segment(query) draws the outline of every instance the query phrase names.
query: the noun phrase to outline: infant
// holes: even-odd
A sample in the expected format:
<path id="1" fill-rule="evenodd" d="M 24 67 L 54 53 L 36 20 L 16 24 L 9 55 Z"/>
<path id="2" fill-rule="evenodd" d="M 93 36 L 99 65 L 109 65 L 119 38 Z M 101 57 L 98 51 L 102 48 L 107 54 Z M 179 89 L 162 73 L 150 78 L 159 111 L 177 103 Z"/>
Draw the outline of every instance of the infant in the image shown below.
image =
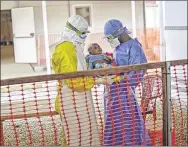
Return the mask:
<path id="1" fill-rule="evenodd" d="M 102 54 L 102 50 L 100 46 L 96 43 L 92 43 L 92 45 L 91 43 L 88 49 L 89 54 L 86 57 L 86 62 L 88 63 L 89 67 L 89 69 L 96 69 L 103 68 L 107 68 L 111 67 L 112 62 L 113 60 L 112 61 L 112 56 L 108 56 L 107 54 L 103 53 Z"/>
<path id="2" fill-rule="evenodd" d="M 93 69 L 106 68 L 110 68 L 113 64 L 113 58 L 112 54 L 108 53 L 102 53 L 102 50 L 100 46 L 96 43 L 92 43 L 92 45 L 91 43 L 88 49 L 89 54 L 86 57 L 86 61 L 88 64 L 89 65 L 89 69 Z M 108 75 L 108 81 L 110 85 L 115 82 L 120 82 L 120 76 L 114 75 Z"/>

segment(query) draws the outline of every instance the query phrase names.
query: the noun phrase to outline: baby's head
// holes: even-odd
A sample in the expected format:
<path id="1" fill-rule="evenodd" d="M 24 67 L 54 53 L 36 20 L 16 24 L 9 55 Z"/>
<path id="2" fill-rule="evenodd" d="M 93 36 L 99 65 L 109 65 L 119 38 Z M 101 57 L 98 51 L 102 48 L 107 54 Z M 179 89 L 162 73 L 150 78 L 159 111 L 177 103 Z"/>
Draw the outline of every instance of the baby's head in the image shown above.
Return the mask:
<path id="1" fill-rule="evenodd" d="M 91 45 L 90 43 L 88 50 L 89 54 L 94 55 L 102 54 L 102 48 L 96 43 L 92 43 Z"/>

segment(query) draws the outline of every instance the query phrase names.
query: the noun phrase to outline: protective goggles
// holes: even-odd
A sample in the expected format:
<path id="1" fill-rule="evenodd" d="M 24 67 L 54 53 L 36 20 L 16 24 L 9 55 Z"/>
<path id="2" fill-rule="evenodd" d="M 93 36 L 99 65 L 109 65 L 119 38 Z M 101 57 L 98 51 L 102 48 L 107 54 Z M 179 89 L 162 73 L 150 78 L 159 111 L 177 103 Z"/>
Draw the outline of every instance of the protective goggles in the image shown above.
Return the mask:
<path id="1" fill-rule="evenodd" d="M 67 21 L 66 26 L 67 28 L 71 30 L 72 30 L 77 33 L 77 35 L 81 37 L 82 36 L 86 36 L 86 33 L 89 33 L 89 31 L 82 32 L 77 29 L 72 25 L 68 22 Z"/>
<path id="2" fill-rule="evenodd" d="M 122 32 L 126 32 L 127 34 L 131 34 L 130 30 L 129 32 L 128 29 L 125 27 L 119 29 L 118 30 L 104 38 L 107 38 L 108 40 L 112 40 L 118 37 Z"/>
<path id="3" fill-rule="evenodd" d="M 105 38 L 109 39 L 107 40 L 112 40 L 116 38 L 118 37 L 116 36 L 120 33 L 118 32 L 123 28 L 121 28 L 119 29 L 113 33 L 109 35 L 106 37 Z"/>

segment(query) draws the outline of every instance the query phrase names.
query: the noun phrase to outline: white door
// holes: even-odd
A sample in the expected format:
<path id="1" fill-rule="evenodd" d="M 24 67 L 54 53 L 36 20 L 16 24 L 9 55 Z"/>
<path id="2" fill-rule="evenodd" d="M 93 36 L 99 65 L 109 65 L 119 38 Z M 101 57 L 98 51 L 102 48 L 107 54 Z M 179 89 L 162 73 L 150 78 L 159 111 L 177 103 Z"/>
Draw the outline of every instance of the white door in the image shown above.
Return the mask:
<path id="1" fill-rule="evenodd" d="M 34 12 L 32 7 L 28 7 L 24 8 L 18 8 L 12 9 L 12 21 L 13 35 L 14 47 L 15 63 L 37 63 L 36 41 L 35 36 L 35 29 L 34 16 Z"/>

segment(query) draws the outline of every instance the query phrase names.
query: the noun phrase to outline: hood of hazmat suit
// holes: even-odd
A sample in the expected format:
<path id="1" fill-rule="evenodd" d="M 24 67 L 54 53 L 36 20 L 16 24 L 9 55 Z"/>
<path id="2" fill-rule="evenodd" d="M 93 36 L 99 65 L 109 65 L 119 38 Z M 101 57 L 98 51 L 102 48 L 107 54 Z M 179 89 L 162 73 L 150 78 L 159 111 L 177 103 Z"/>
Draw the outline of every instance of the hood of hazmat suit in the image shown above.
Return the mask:
<path id="1" fill-rule="evenodd" d="M 118 85 L 114 83 L 110 86 L 110 91 L 106 93 L 104 98 L 105 108 L 105 118 L 104 141 L 104 146 L 115 146 L 119 145 L 126 146 L 139 146 L 143 145 L 145 146 L 150 145 L 150 141 L 148 133 L 145 126 L 140 108 L 135 97 L 135 89 L 137 85 L 141 82 L 145 72 L 141 70 L 136 73 L 134 70 L 128 73 L 121 73 L 121 80 Z M 115 62 L 117 66 L 124 66 L 138 64 L 147 63 L 146 57 L 144 53 L 141 45 L 137 39 L 131 39 L 128 41 L 123 43 L 119 43 L 119 45 L 115 47 L 113 54 L 114 54 Z M 105 36 L 109 39 L 117 38 L 124 32 L 128 34 L 130 33 L 125 26 L 124 28 L 122 24 L 119 20 L 114 19 L 109 21 L 105 24 L 104 31 Z"/>
<path id="2" fill-rule="evenodd" d="M 79 55 L 77 56 L 80 61 L 82 65 L 78 65 L 81 66 L 82 66 L 82 68 L 78 68 L 78 70 L 85 70 L 87 69 L 84 57 L 83 50 L 84 50 L 84 46 L 85 38 L 82 38 L 82 33 L 89 33 L 88 28 L 88 24 L 86 20 L 82 17 L 78 15 L 72 15 L 74 16 L 70 17 L 63 30 L 63 32 L 60 41 L 50 46 L 50 50 L 53 52 L 54 52 L 56 47 L 62 43 L 65 42 L 70 42 L 74 47 L 75 45 L 75 50 Z M 78 64 L 80 63 L 78 62 L 77 62 Z M 74 28 L 71 28 L 72 27 Z"/>
<path id="3" fill-rule="evenodd" d="M 63 132 L 63 140 L 62 145 L 77 146 L 88 145 L 86 146 L 93 145 L 99 145 L 99 140 L 97 124 L 95 114 L 93 107 L 92 96 L 90 90 L 94 85 L 94 79 L 89 77 L 78 77 L 80 78 L 68 79 L 59 82 L 58 89 L 58 94 L 55 101 L 55 107 L 56 111 L 61 115 L 62 124 L 65 128 L 66 132 Z M 88 24 L 86 20 L 82 17 L 78 15 L 72 15 L 69 19 L 64 28 L 60 41 L 54 44 L 50 47 L 53 52 L 52 59 L 52 67 L 56 74 L 63 73 L 82 71 L 87 69 L 86 64 L 85 58 L 83 53 L 84 47 L 84 42 L 86 37 L 86 33 L 88 33 Z M 92 128 L 92 134 L 88 131 L 89 130 L 85 128 Z"/>

